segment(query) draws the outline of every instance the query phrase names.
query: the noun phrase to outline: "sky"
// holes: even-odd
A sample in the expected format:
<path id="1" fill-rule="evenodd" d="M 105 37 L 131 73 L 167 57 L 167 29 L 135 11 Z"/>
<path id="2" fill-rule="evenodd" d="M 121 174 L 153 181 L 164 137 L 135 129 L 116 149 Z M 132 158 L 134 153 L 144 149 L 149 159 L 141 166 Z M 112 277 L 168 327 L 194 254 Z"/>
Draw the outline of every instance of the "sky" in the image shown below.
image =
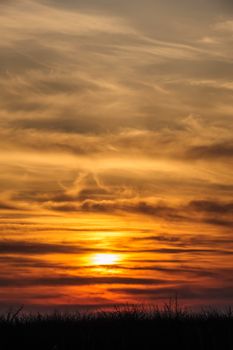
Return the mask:
<path id="1" fill-rule="evenodd" d="M 146 0 L 142 1 L 102 0 L 1 0 L 0 5 L 0 283 L 0 309 L 25 305 L 26 309 L 111 307 L 116 304 L 134 303 L 161 304 L 175 295 L 188 307 L 211 305 L 222 307 L 233 303 L 233 221 L 233 137 L 233 6 L 231 0 Z"/>

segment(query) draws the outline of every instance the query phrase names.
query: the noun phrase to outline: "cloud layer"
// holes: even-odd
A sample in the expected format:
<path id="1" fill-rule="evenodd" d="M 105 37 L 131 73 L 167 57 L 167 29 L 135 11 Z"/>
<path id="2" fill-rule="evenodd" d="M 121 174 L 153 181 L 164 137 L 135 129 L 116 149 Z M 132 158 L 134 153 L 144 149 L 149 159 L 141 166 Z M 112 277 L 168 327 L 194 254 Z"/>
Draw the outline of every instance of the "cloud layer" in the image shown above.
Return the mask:
<path id="1" fill-rule="evenodd" d="M 0 153 L 0 193 L 0 284 L 4 291 L 0 293 L 0 303 L 46 304 L 46 297 L 50 304 L 110 304 L 127 302 L 160 300 L 177 291 L 193 305 L 209 298 L 220 304 L 228 303 L 232 295 L 232 280 L 229 274 L 229 263 L 232 253 L 232 221 L 233 201 L 232 163 L 233 65 L 232 39 L 233 27 L 231 1 L 151 1 L 95 1 L 11 0 L 0 3 Z M 93 267 L 93 254 L 119 254 L 120 262 L 115 266 Z M 13 287 L 19 287 L 22 293 L 17 297 Z M 93 295 L 88 289 L 88 285 L 94 285 Z M 14 273 L 14 279 L 6 276 Z"/>

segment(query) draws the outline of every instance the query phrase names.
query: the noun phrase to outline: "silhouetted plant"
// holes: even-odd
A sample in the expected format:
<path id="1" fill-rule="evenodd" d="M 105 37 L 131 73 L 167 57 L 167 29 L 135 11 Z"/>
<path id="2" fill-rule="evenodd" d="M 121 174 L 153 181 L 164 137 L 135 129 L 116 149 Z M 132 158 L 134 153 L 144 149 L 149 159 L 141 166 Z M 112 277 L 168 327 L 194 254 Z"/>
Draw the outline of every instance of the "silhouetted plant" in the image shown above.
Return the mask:
<path id="1" fill-rule="evenodd" d="M 233 315 L 231 307 L 222 311 L 218 311 L 212 308 L 205 308 L 199 314 L 189 311 L 180 305 L 176 295 L 161 307 L 150 305 L 133 305 L 117 306 L 110 311 L 105 310 L 83 313 L 78 312 L 66 313 L 57 311 L 50 314 L 25 314 L 22 307 L 0 316 L 0 350 L 7 350 L 20 349 L 29 350 L 74 350 L 100 350 L 157 349 L 178 348 L 188 350 L 222 350 L 233 350 Z"/>

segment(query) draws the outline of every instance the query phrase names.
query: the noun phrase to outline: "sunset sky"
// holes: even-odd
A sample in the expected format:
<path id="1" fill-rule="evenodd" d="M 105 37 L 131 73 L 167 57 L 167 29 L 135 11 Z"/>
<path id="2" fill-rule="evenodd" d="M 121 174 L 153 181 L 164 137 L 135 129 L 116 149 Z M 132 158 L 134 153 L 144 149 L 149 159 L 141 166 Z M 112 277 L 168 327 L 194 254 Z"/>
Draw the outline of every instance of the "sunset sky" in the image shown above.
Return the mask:
<path id="1" fill-rule="evenodd" d="M 30 309 L 66 307 L 100 307 L 128 303 L 160 304 L 176 294 L 183 304 L 194 307 L 204 305 L 224 306 L 233 302 L 233 92 L 233 4 L 231 0 L 34 0 L 0 0 L 0 287 L 0 309 L 23 304 Z"/>

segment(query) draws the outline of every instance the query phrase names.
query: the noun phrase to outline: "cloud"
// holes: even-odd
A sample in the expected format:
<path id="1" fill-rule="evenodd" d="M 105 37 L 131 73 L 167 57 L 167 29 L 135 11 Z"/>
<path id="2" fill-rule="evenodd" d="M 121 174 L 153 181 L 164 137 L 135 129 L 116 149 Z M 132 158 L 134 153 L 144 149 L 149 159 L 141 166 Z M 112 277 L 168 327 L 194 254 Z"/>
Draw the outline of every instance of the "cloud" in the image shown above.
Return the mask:
<path id="1" fill-rule="evenodd" d="M 169 287 L 152 289 L 152 288 L 148 289 L 136 288 L 114 288 L 108 289 L 112 292 L 123 294 L 127 294 L 134 297 L 138 297 L 145 300 L 149 300 L 168 299 L 174 296 L 178 296 L 179 300 L 185 299 L 202 300 L 206 302 L 212 300 L 222 300 L 231 301 L 232 297 L 233 287 L 231 286 L 224 286 L 224 288 L 216 287 L 204 287 L 183 285 L 179 287 Z"/>
<path id="2" fill-rule="evenodd" d="M 155 253 L 167 255 L 168 254 L 175 254 L 179 255 L 186 254 L 193 254 L 191 255 L 198 254 L 196 255 L 205 254 L 216 254 L 229 256 L 227 255 L 233 255 L 233 250 L 227 250 L 223 249 L 223 250 L 218 249 L 214 249 L 208 248 L 210 249 L 200 248 L 187 248 L 183 249 L 175 248 L 160 248 L 158 249 L 152 249 L 138 250 L 138 252 L 145 253 Z"/>
<path id="3" fill-rule="evenodd" d="M 138 284 L 146 286 L 164 280 L 156 277 L 164 275 L 173 277 L 185 276 L 191 283 L 209 279 L 214 283 L 227 281 L 229 273 L 224 270 L 232 253 L 231 234 L 232 224 L 232 121 L 232 70 L 230 2 L 213 0 L 139 1 L 50 0 L 46 1 L 27 0 L 17 1 L 11 0 L 0 3 L 0 91 L 0 137 L 1 159 L 0 186 L 1 190 L 0 213 L 1 238 L 0 242 L 1 264 L 5 273 L 15 274 L 15 286 L 32 286 L 53 287 L 102 285 L 105 294 L 104 284 Z M 80 268 L 60 261 L 62 255 L 78 260 L 87 255 L 105 251 L 108 244 L 110 251 L 129 256 L 129 266 L 122 262 L 116 269 L 122 276 L 69 277 L 70 273 L 80 272 Z M 2 285 L 13 293 L 14 281 L 2 274 Z M 44 269 L 48 274 L 53 268 L 53 278 L 33 278 Z M 212 268 L 213 260 L 216 265 L 216 276 Z M 89 265 L 81 273 L 89 273 Z M 60 303 L 64 303 L 65 297 L 61 295 Z M 88 241 L 97 237 L 99 242 Z M 221 22 L 216 24 L 216 18 L 221 18 Z M 150 277 L 141 279 L 140 274 Z M 224 271 L 219 270 L 220 261 Z M 45 254 L 51 255 L 48 262 Z M 59 272 L 68 274 L 60 276 Z"/>
<path id="4" fill-rule="evenodd" d="M 168 234 L 154 235 L 145 235 L 141 237 L 136 237 L 132 238 L 132 241 L 146 241 L 157 242 L 163 244 L 168 244 L 174 247 L 199 247 L 210 246 L 208 247 L 217 246 L 224 246 L 228 245 L 228 248 L 233 242 L 230 235 L 223 235 L 219 234 L 218 236 L 211 236 L 205 233 L 199 233 L 193 232 L 188 234 L 182 233 L 182 235 L 175 234 L 171 234 L 167 233 Z"/>
<path id="5" fill-rule="evenodd" d="M 60 277 L 42 278 L 27 278 L 21 279 L 0 278 L 0 285 L 3 289 L 3 287 L 13 287 L 13 286 L 17 287 L 40 286 L 83 286 L 90 285 L 107 284 L 140 285 L 140 284 L 145 285 L 162 284 L 167 282 L 163 280 L 147 278 L 121 277 L 98 277 L 92 276 L 94 277 L 72 276 L 70 277 L 64 276 Z"/>
<path id="6" fill-rule="evenodd" d="M 173 206 L 168 203 L 160 201 L 159 202 L 141 201 L 135 197 L 127 199 L 111 199 L 111 190 L 105 191 L 86 191 L 82 190 L 83 197 L 76 196 L 71 199 L 73 203 L 66 202 L 62 203 L 56 201 L 45 204 L 49 209 L 64 212 L 78 212 L 105 213 L 138 214 L 160 219 L 177 222 L 190 221 L 193 216 L 200 222 L 209 223 L 215 225 L 232 226 L 231 214 L 232 214 L 233 207 L 231 202 L 223 202 L 207 200 L 195 200 L 188 203 L 184 203 L 183 205 Z"/>
<path id="7" fill-rule="evenodd" d="M 166 275 L 173 276 L 184 276 L 191 277 L 189 276 L 200 278 L 210 278 L 215 279 L 221 277 L 223 281 L 224 280 L 228 282 L 231 280 L 231 270 L 229 269 L 216 269 L 218 270 L 208 269 L 208 270 L 196 267 L 191 266 L 187 266 L 181 265 L 183 266 L 175 265 L 174 267 L 160 266 L 158 265 L 159 261 L 158 260 L 157 264 L 146 265 L 142 266 L 132 266 L 134 267 L 126 266 L 113 266 L 114 269 L 133 271 L 135 272 L 140 271 L 147 271 L 160 272 L 164 274 L 162 275 L 168 276 Z M 169 259 L 169 263 L 171 262 Z"/>
<path id="8" fill-rule="evenodd" d="M 175 184 L 174 179 L 167 179 L 164 184 L 162 178 L 156 174 L 153 180 L 153 174 L 145 178 L 146 171 L 139 176 L 134 170 L 127 180 L 120 172 L 118 176 L 113 172 L 108 173 L 102 172 L 102 174 L 80 171 L 79 175 L 67 186 L 62 186 L 56 185 L 53 191 L 26 191 L 13 194 L 6 203 L 14 203 L 14 207 L 18 207 L 21 211 L 28 207 L 29 202 L 32 213 L 36 211 L 56 213 L 64 214 L 85 213 L 101 215 L 116 215 L 122 217 L 126 215 L 140 215 L 149 217 L 156 221 L 163 221 L 171 223 L 191 222 L 195 216 L 196 222 L 229 228 L 232 226 L 231 213 L 232 215 L 232 202 L 228 200 L 220 200 L 220 198 L 211 196 L 211 192 L 217 191 L 217 186 L 210 186 L 210 198 L 201 198 L 201 187 L 200 190 L 200 197 L 195 196 L 191 201 L 175 201 L 171 199 L 166 201 L 158 199 L 153 195 L 157 185 L 156 180 L 160 185 L 159 191 L 164 189 L 166 192 L 166 187 Z M 193 188 L 198 188 L 199 183 L 193 185 L 191 183 L 187 189 L 193 191 Z M 144 180 L 148 180 L 148 185 L 143 185 Z M 185 184 L 182 184 L 181 189 L 184 189 Z M 203 189 L 207 188 L 202 183 Z M 179 186 L 178 178 L 177 180 L 177 186 Z M 221 186 L 218 191 L 222 191 Z M 168 193 L 168 198 L 172 194 Z"/>
<path id="9" fill-rule="evenodd" d="M 229 33 L 233 32 L 233 21 L 231 20 L 225 20 L 227 21 L 220 22 L 216 24 L 216 30 L 224 32 Z"/>
<path id="10" fill-rule="evenodd" d="M 9 203 L 4 202 L 0 202 L 0 210 L 16 210 L 20 209 L 18 207 L 13 205 Z"/>
<path id="11" fill-rule="evenodd" d="M 34 255 L 59 254 L 76 254 L 93 251 L 93 248 L 84 247 L 73 244 L 59 243 L 50 243 L 34 242 L 30 242 L 11 240 L 2 239 L 0 242 L 0 254 L 13 254 Z"/>
<path id="12" fill-rule="evenodd" d="M 79 11 L 62 11 L 57 8 L 44 5 L 34 1 L 21 1 L 20 3 L 12 4 L 6 4 L 2 6 L 2 16 L 1 27 L 4 29 L 8 29 L 7 38 L 20 38 L 20 36 L 25 39 L 29 39 L 39 33 L 45 34 L 52 33 L 68 34 L 73 35 L 79 33 L 79 35 L 97 32 L 120 33 L 132 32 L 130 28 L 126 26 L 120 18 L 108 17 L 101 15 L 90 14 Z M 23 20 L 23 25 L 19 27 L 18 22 L 14 22 L 14 15 L 20 20 Z M 13 30 L 18 28 L 18 32 L 13 34 Z M 4 16 L 8 18 L 8 20 L 4 20 Z M 30 27 L 33 22 L 34 26 Z M 5 34 L 3 30 L 3 35 Z"/>
<path id="13" fill-rule="evenodd" d="M 223 203 L 216 201 L 200 200 L 196 200 L 189 203 L 190 207 L 196 211 L 201 212 L 213 213 L 222 214 L 232 214 L 233 212 L 233 202 L 227 203 Z"/>
<path id="14" fill-rule="evenodd" d="M 194 159 L 207 159 L 214 160 L 215 162 L 216 159 L 223 158 L 227 159 L 232 158 L 233 154 L 233 145 L 232 141 L 229 140 L 228 142 L 211 144 L 209 145 L 202 145 L 193 147 L 187 151 L 187 157 Z"/>
<path id="15" fill-rule="evenodd" d="M 24 268 L 43 269 L 64 270 L 62 269 L 67 270 L 72 268 L 79 269 L 79 267 L 75 266 L 72 267 L 68 265 L 64 265 L 60 263 L 54 262 L 52 262 L 41 257 L 44 255 L 40 253 L 40 257 L 41 258 L 37 258 L 25 256 L 26 254 L 22 251 L 21 250 L 17 251 L 17 254 L 23 254 L 24 256 L 14 256 L 4 255 L 7 254 L 15 254 L 16 252 L 14 251 L 4 250 L 1 257 L 0 258 L 0 264 L 3 266 Z M 30 253 L 33 255 L 34 253 L 35 252 Z M 49 252 L 50 255 L 52 253 L 50 252 Z M 48 254 L 48 252 L 44 253 Z"/>

